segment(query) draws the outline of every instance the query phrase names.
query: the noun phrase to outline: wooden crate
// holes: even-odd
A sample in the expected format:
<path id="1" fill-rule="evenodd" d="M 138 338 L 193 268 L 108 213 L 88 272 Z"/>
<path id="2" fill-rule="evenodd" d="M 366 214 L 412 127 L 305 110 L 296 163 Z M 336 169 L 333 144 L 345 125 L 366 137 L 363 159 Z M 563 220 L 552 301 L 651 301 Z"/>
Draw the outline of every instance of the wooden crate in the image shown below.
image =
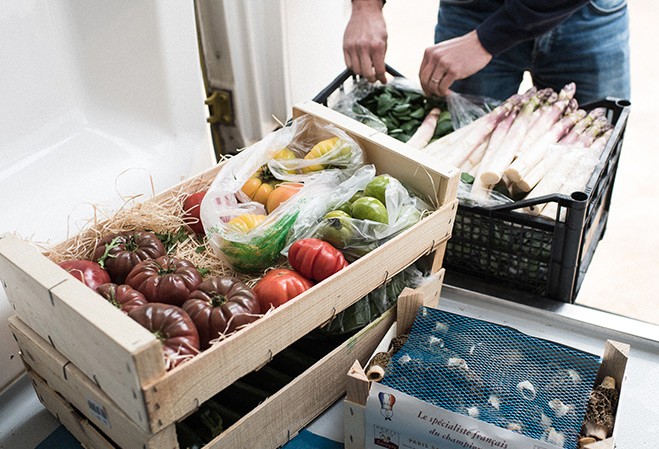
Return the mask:
<path id="1" fill-rule="evenodd" d="M 72 363 L 15 316 L 10 319 L 10 327 L 18 343 L 23 361 L 33 381 L 34 387 L 41 401 L 81 442 L 89 447 L 110 447 L 114 444 L 126 449 L 177 449 L 176 430 L 173 424 L 154 434 L 144 431 L 114 403 L 108 395 Z M 397 312 L 393 308 L 357 334 L 346 341 L 209 443 L 204 449 L 237 448 L 274 448 L 286 443 L 304 426 L 342 396 L 345 390 L 345 372 L 355 359 L 365 363 L 394 321 Z M 437 304 L 443 280 L 443 269 L 418 288 L 405 290 L 398 299 L 403 309 L 406 302 L 420 298 L 429 306 Z"/>
<path id="2" fill-rule="evenodd" d="M 339 114 L 315 103 L 305 103 L 294 108 L 294 117 L 309 113 L 322 121 L 335 123 L 357 141 L 363 150 L 366 162 L 375 164 L 379 173 L 388 173 L 435 202 L 437 209 L 414 226 L 352 264 L 330 279 L 326 280 L 189 361 L 170 371 L 165 371 L 160 342 L 151 334 L 63 270 L 33 247 L 10 235 L 0 236 L 0 276 L 11 304 L 20 319 L 72 363 L 110 397 L 119 408 L 144 432 L 156 434 L 195 410 L 199 405 L 244 375 L 263 365 L 276 354 L 343 310 L 424 255 L 434 254 L 433 273 L 441 267 L 446 243 L 450 236 L 457 207 L 456 195 L 458 179 L 458 171 L 430 160 L 424 155 L 404 145 L 390 147 L 382 143 L 383 136 L 368 128 L 359 127 Z M 218 166 L 159 195 L 150 201 L 166 201 L 186 187 L 199 182 L 212 180 L 222 166 Z"/>
<path id="3" fill-rule="evenodd" d="M 368 379 L 364 370 L 365 365 L 356 360 L 347 372 L 346 388 L 347 394 L 344 403 L 344 444 L 346 449 L 363 449 L 365 445 L 366 405 L 371 384 Z M 629 355 L 630 345 L 611 340 L 606 340 L 601 364 L 594 384 L 599 386 L 605 377 L 609 376 L 615 378 L 617 391 L 621 392 L 625 375 L 625 371 Z M 422 306 L 422 301 L 418 298 L 414 302 L 413 298 L 407 298 L 408 312 L 402 315 L 399 311 L 395 335 L 409 332 L 414 321 L 418 307 Z M 607 439 L 583 445 L 580 449 L 615 449 L 616 424 L 614 423 L 613 435 Z"/>

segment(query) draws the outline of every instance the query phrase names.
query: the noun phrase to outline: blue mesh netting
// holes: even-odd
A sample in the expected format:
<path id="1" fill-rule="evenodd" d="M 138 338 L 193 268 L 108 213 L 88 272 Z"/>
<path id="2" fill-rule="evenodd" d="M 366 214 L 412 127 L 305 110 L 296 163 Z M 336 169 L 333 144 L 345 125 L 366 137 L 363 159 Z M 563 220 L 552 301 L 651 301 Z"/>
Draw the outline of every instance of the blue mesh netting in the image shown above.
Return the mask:
<path id="1" fill-rule="evenodd" d="M 468 415 L 486 422 L 521 433 L 529 437 L 569 448 L 576 448 L 578 437 L 590 393 L 602 358 L 569 347 L 527 335 L 511 328 L 434 309 L 422 307 L 418 313 L 408 340 L 403 347 L 391 360 L 382 383 L 424 401 L 457 413 Z"/>

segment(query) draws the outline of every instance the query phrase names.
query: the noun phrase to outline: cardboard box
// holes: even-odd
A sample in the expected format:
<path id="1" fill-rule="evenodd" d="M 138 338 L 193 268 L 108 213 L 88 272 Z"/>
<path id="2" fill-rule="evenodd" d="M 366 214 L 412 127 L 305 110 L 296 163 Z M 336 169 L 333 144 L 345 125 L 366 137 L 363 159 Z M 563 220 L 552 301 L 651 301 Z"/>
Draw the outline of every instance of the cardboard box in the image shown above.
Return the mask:
<path id="1" fill-rule="evenodd" d="M 18 318 L 98 386 L 143 433 L 156 434 L 194 411 L 199 405 L 244 375 L 263 365 L 290 344 L 324 323 L 424 255 L 433 255 L 432 273 L 439 271 L 457 207 L 456 196 L 458 173 L 455 169 L 436 163 L 404 145 L 391 147 L 382 144 L 378 133 L 341 121 L 342 115 L 309 101 L 293 109 L 293 116 L 311 114 L 323 121 L 332 122 L 348 133 L 363 149 L 366 162 L 375 164 L 379 173 L 389 173 L 422 194 L 436 199 L 437 209 L 415 225 L 349 266 L 339 274 L 321 283 L 259 320 L 171 371 L 165 371 L 160 342 L 151 334 L 63 270 L 33 247 L 10 235 L 0 237 L 0 275 L 11 304 Z M 208 185 L 222 167 L 220 165 L 150 200 L 164 203 L 194 185 Z"/>
<path id="2" fill-rule="evenodd" d="M 356 393 L 346 399 L 345 442 L 346 449 L 366 448 L 371 449 L 387 448 L 392 449 L 448 449 L 469 447 L 473 449 L 496 448 L 519 449 L 556 449 L 563 446 L 557 444 L 558 440 L 540 441 L 505 428 L 499 427 L 476 418 L 457 413 L 434 405 L 377 382 L 369 383 L 364 371 L 357 362 L 349 371 L 347 389 Z M 593 387 L 600 384 L 606 375 L 615 378 L 617 390 L 621 390 L 630 345 L 607 340 L 602 359 Z M 581 445 L 586 449 L 602 449 L 615 447 L 615 428 L 612 436 L 602 441 Z M 441 389 L 442 385 L 438 383 L 435 388 Z"/>

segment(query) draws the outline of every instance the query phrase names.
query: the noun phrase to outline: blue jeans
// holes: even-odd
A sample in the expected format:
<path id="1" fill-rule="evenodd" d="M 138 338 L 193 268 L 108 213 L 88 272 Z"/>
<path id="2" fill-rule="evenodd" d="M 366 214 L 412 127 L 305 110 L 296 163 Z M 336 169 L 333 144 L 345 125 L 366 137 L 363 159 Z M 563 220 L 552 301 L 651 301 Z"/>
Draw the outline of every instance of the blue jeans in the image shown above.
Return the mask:
<path id="1" fill-rule="evenodd" d="M 564 22 L 551 31 L 533 40 L 526 41 L 496 56 L 485 68 L 468 78 L 454 82 L 451 89 L 457 92 L 484 96 L 502 100 L 517 92 L 524 72 L 529 71 L 535 85 L 540 88 L 550 87 L 557 91 L 570 82 L 576 82 L 576 98 L 581 105 L 609 97 L 630 99 L 629 48 L 628 12 L 625 0 L 594 0 L 577 11 Z M 482 21 L 503 4 L 502 0 L 441 0 L 435 34 L 435 43 L 466 34 L 475 29 Z"/>

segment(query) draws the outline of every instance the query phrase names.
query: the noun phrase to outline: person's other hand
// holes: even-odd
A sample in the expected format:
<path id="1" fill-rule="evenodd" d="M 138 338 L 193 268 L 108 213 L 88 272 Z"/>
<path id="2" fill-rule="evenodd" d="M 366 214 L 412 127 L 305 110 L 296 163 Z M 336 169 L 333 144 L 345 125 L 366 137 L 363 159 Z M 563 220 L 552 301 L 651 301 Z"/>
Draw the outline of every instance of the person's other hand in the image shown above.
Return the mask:
<path id="1" fill-rule="evenodd" d="M 364 77 L 372 83 L 378 80 L 386 84 L 385 56 L 388 38 L 385 21 L 382 11 L 382 0 L 352 0 L 352 13 L 344 34 L 343 43 L 343 49 L 346 66 L 355 73 Z"/>
<path id="2" fill-rule="evenodd" d="M 492 57 L 482 46 L 475 30 L 467 34 L 442 42 L 426 49 L 424 55 L 419 74 L 420 83 L 425 93 L 429 95 L 440 95 L 444 96 L 448 94 L 449 88 L 454 81 L 465 78 L 479 71 L 489 63 Z"/>

